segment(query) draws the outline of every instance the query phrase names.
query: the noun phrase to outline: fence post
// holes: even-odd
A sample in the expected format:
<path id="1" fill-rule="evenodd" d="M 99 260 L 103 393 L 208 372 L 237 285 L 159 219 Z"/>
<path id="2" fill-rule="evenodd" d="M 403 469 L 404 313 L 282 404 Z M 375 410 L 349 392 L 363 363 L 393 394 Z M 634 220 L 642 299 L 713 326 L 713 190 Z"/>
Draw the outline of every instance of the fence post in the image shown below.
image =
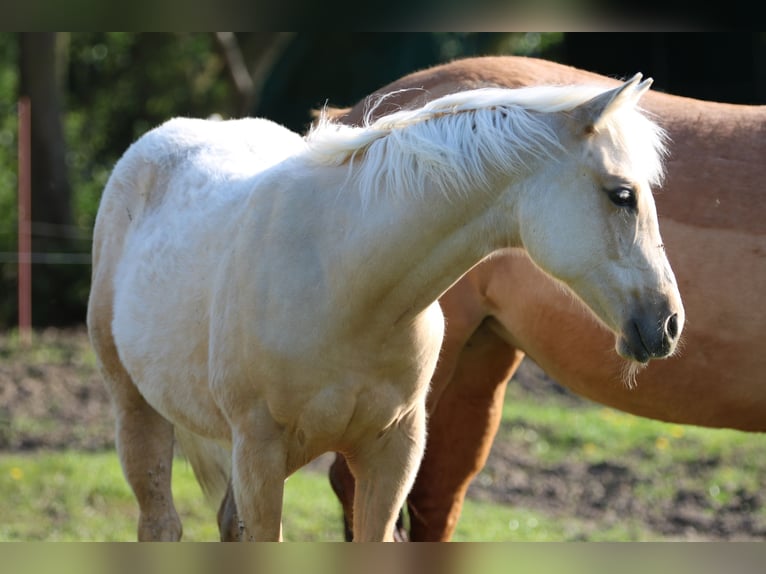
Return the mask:
<path id="1" fill-rule="evenodd" d="M 18 103 L 18 309 L 19 331 L 22 344 L 31 344 L 32 307 L 31 298 L 31 104 L 29 96 L 22 96 Z"/>

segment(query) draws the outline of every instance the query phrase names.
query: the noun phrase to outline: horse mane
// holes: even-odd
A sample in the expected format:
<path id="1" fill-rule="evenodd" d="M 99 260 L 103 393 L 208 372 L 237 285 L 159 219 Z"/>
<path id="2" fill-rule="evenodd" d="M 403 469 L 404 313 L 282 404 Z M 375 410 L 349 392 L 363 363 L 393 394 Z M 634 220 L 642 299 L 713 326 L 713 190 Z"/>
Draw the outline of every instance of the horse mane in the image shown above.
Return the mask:
<path id="1" fill-rule="evenodd" d="M 542 113 L 568 112 L 606 90 L 603 86 L 578 85 L 574 86 L 540 86 L 511 89 L 488 87 L 454 93 L 433 100 L 418 108 L 399 110 L 372 121 L 373 112 L 393 93 L 380 96 L 370 104 L 363 126 L 350 126 L 337 123 L 339 115 L 330 110 L 322 110 L 306 136 L 308 161 L 317 165 L 338 166 L 348 163 L 350 167 L 349 177 L 355 177 L 364 193 L 374 197 L 382 189 L 423 191 L 429 181 L 448 194 L 489 186 L 488 172 L 501 170 L 512 175 L 525 170 L 531 158 L 552 159 L 565 149 L 557 134 L 541 117 Z M 628 145 L 632 155 L 638 154 L 646 169 L 651 183 L 660 183 L 662 176 L 662 159 L 665 153 L 665 132 L 635 106 L 626 106 L 611 115 L 603 126 L 623 145 Z"/>

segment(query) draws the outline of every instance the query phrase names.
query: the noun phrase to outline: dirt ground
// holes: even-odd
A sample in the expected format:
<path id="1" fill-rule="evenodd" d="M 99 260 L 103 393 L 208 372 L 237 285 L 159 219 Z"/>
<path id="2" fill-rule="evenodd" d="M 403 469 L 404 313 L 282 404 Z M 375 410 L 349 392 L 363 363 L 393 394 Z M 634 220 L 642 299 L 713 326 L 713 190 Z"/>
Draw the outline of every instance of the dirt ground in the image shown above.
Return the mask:
<path id="1" fill-rule="evenodd" d="M 766 526 L 752 515 L 766 503 L 761 492 L 740 491 L 725 507 L 712 508 L 706 497 L 679 487 L 662 505 L 643 505 L 632 493 L 645 477 L 636 476 L 630 464 L 618 461 L 596 464 L 577 462 L 551 467 L 541 467 L 536 458 L 508 441 L 497 440 L 494 446 L 487 467 L 470 488 L 469 496 L 543 511 L 553 516 L 575 516 L 593 522 L 594 529 L 615 524 L 627 516 L 642 523 L 643 527 L 663 537 L 687 540 L 766 540 Z M 114 433 L 111 405 L 87 350 L 88 342 L 83 331 L 48 330 L 38 335 L 41 350 L 22 350 L 6 336 L 0 336 L 0 452 L 46 449 L 77 449 L 92 451 L 113 448 Z M 544 401 L 553 394 L 557 400 L 576 405 L 582 401 L 552 381 L 535 364 L 526 361 L 513 383 Z M 689 464 L 678 468 L 679 477 L 700 470 Z M 704 461 L 698 464 L 716 464 L 716 461 Z"/>

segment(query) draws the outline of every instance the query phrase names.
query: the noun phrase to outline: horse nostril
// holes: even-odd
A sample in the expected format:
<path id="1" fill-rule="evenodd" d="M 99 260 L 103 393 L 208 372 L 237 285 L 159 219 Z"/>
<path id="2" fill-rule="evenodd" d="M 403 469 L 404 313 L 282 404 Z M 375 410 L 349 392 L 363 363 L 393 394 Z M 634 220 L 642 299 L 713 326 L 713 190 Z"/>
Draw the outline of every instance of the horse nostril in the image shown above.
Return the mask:
<path id="1" fill-rule="evenodd" d="M 667 320 L 665 328 L 667 336 L 671 339 L 675 339 L 678 334 L 678 319 L 677 314 L 672 314 Z"/>

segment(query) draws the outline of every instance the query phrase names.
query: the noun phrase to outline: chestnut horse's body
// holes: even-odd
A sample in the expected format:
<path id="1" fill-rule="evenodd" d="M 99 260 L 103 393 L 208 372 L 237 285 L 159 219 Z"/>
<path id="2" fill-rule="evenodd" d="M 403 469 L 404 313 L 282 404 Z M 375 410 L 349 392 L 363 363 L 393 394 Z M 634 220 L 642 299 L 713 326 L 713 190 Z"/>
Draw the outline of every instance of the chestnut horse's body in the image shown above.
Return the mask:
<path id="1" fill-rule="evenodd" d="M 669 132 L 672 144 L 665 185 L 655 195 L 664 240 L 689 317 L 684 336 L 684 349 L 672 359 L 653 362 L 637 376 L 635 389 L 620 384 L 620 364 L 610 347 L 611 335 L 518 250 L 486 261 L 467 274 L 440 299 L 447 326 L 440 359 L 430 390 L 427 449 L 409 500 L 412 540 L 448 540 L 454 531 L 468 484 L 484 465 L 499 424 L 506 382 L 527 354 L 560 384 L 589 399 L 633 414 L 669 422 L 766 432 L 766 313 L 762 302 L 766 289 L 766 106 L 729 105 L 652 92 L 641 102 Z M 388 99 L 387 112 L 458 90 L 488 85 L 509 86 L 595 82 L 617 86 L 616 80 L 544 60 L 516 57 L 486 57 L 461 60 L 410 75 L 379 90 L 379 94 L 412 87 Z M 340 456 L 331 469 L 331 480 L 348 514 L 353 482 Z M 344 114 L 341 121 L 353 124 L 361 122 L 367 103 L 362 102 Z"/>

